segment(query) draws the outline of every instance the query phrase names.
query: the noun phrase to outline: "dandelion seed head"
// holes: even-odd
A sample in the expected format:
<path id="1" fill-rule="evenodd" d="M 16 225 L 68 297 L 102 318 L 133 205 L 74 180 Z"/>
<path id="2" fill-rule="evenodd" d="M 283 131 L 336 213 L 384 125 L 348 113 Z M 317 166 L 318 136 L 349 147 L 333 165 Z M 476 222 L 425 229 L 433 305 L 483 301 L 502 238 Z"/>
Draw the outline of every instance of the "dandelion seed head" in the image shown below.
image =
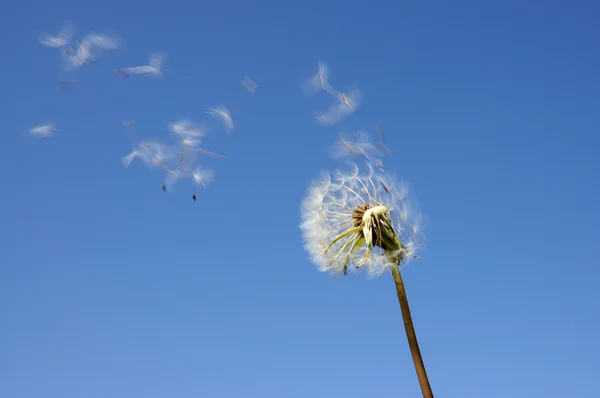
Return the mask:
<path id="1" fill-rule="evenodd" d="M 322 177 L 313 182 L 303 200 L 301 214 L 302 221 L 300 226 L 307 252 L 320 271 L 344 274 L 364 268 L 370 277 L 380 276 L 386 269 L 407 263 L 420 248 L 421 227 L 421 216 L 415 201 L 410 195 L 407 184 L 374 168 L 369 162 L 362 168 L 352 162 L 349 170 L 339 170 L 332 173 L 324 173 Z"/>

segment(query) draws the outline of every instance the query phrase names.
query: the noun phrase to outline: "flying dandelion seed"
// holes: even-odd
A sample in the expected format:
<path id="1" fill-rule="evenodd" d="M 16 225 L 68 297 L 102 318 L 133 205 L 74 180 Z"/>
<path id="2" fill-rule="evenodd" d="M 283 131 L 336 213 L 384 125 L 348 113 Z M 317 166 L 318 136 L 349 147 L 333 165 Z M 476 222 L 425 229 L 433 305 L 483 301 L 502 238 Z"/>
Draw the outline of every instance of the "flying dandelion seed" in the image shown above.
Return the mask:
<path id="1" fill-rule="evenodd" d="M 166 146 L 160 143 L 151 141 L 144 141 L 138 147 L 133 147 L 132 151 L 121 159 L 124 167 L 128 167 L 135 158 L 139 158 L 142 162 L 151 167 L 162 165 L 167 158 L 171 155 Z"/>
<path id="2" fill-rule="evenodd" d="M 315 94 L 320 91 L 324 89 L 327 83 L 328 76 L 327 67 L 324 62 L 318 61 L 318 69 L 316 73 L 309 79 L 304 83 L 303 87 L 303 91 L 306 95 L 310 95 Z"/>
<path id="3" fill-rule="evenodd" d="M 135 121 L 131 120 L 129 121 L 125 121 L 124 120 L 123 125 L 130 133 L 132 144 L 132 148 L 135 148 L 136 144 L 136 126 Z"/>
<path id="4" fill-rule="evenodd" d="M 202 140 L 195 138 L 188 137 L 181 139 L 180 144 L 182 148 L 182 156 L 184 156 L 191 151 L 207 156 L 215 158 L 223 159 L 227 159 L 227 157 L 207 150 L 200 146 L 202 144 Z"/>
<path id="5" fill-rule="evenodd" d="M 249 76 L 245 76 L 241 83 L 242 85 L 249 93 L 253 94 L 256 90 L 258 88 L 258 84 L 255 83 Z"/>
<path id="6" fill-rule="evenodd" d="M 209 151 L 201 147 L 202 141 L 199 137 L 203 137 L 208 134 L 205 129 L 196 127 L 196 123 L 188 119 L 183 119 L 179 121 L 169 124 L 169 130 L 179 139 L 178 143 L 183 148 L 180 157 L 181 162 L 185 156 L 189 157 L 189 152 L 191 151 L 208 156 L 216 158 L 226 159 L 226 157 L 222 155 Z"/>
<path id="7" fill-rule="evenodd" d="M 361 131 L 357 131 L 353 136 L 348 136 L 344 134 L 340 134 L 340 139 L 333 146 L 331 150 L 331 154 L 334 159 L 339 160 L 351 156 L 356 158 L 362 155 L 372 164 L 378 168 L 383 169 L 383 162 L 380 158 L 391 153 L 384 144 L 378 141 L 374 143 L 371 142 L 369 136 L 365 133 Z"/>
<path id="8" fill-rule="evenodd" d="M 192 179 L 194 184 L 194 188 L 192 198 L 195 203 L 196 200 L 196 187 L 200 186 L 205 187 L 214 180 L 214 173 L 212 170 L 204 168 L 197 166 L 192 172 Z"/>
<path id="9" fill-rule="evenodd" d="M 198 146 L 200 144 L 199 143 L 192 146 L 186 146 L 186 148 L 190 150 L 195 151 L 203 155 L 215 158 L 222 159 L 227 159 L 227 157 L 207 150 Z"/>
<path id="10" fill-rule="evenodd" d="M 330 153 L 333 159 L 338 160 L 345 158 L 349 156 L 356 158 L 361 155 L 357 149 L 355 143 L 348 139 L 343 137 L 336 141 L 331 148 Z"/>
<path id="11" fill-rule="evenodd" d="M 60 49 L 66 47 L 71 41 L 73 36 L 74 30 L 74 25 L 70 22 L 66 21 L 63 25 L 60 32 L 57 35 L 53 36 L 43 31 L 38 33 L 38 39 L 40 43 L 48 47 L 56 49 Z"/>
<path id="12" fill-rule="evenodd" d="M 161 166 L 162 170 L 166 173 L 165 179 L 161 185 L 162 190 L 165 192 L 169 192 L 176 183 L 183 178 L 183 173 L 179 170 L 174 170 L 165 165 Z"/>
<path id="13" fill-rule="evenodd" d="M 150 168 L 159 167 L 167 167 L 168 163 L 169 162 L 176 158 L 176 153 L 172 148 L 167 145 L 157 141 L 143 141 L 129 154 L 121 159 L 125 167 L 129 166 L 129 165 L 133 159 L 138 158 Z"/>
<path id="14" fill-rule="evenodd" d="M 123 46 L 123 42 L 117 35 L 110 33 L 104 33 L 100 34 L 92 32 L 84 36 L 83 39 L 77 41 L 75 46 L 71 46 L 63 51 L 61 55 L 61 68 L 60 89 L 73 89 L 76 85 L 75 73 L 85 66 L 97 61 L 102 53 L 106 51 L 110 52 L 118 49 Z"/>
<path id="15" fill-rule="evenodd" d="M 197 166 L 192 173 L 192 177 L 194 182 L 196 186 L 202 186 L 206 187 L 206 185 L 214 180 L 214 173 L 212 170 L 204 168 Z"/>
<path id="16" fill-rule="evenodd" d="M 307 252 L 320 271 L 340 274 L 365 269 L 370 277 L 379 276 L 389 269 L 394 279 L 410 348 L 421 387 L 424 397 L 433 397 L 420 352 L 400 271 L 400 267 L 416 257 L 422 236 L 421 225 L 422 218 L 415 201 L 410 198 L 407 185 L 384 173 L 376 170 L 367 162 L 366 170 L 362 170 L 353 162 L 351 171 L 346 172 L 338 171 L 333 176 L 328 173 L 312 184 L 302 204 L 302 222 L 300 226 Z"/>
<path id="17" fill-rule="evenodd" d="M 122 46 L 122 42 L 120 38 L 113 34 L 108 34 L 106 33 L 100 34 L 92 32 L 84 36 L 83 39 L 77 42 L 77 48 L 67 53 L 66 64 L 67 69 L 74 70 L 92 62 L 97 61 L 100 55 L 104 51 L 113 51 L 118 49 Z"/>
<path id="18" fill-rule="evenodd" d="M 56 130 L 54 124 L 50 123 L 49 124 L 39 125 L 31 129 L 30 129 L 29 133 L 34 136 L 35 136 L 43 140 L 47 140 L 48 139 L 53 135 Z"/>
<path id="19" fill-rule="evenodd" d="M 330 84 L 328 80 L 328 67 L 326 63 L 322 61 L 318 61 L 318 68 L 316 73 L 304 83 L 302 90 L 305 95 L 311 95 L 315 94 L 320 91 L 324 91 L 335 97 L 337 96 L 337 92 Z"/>
<path id="20" fill-rule="evenodd" d="M 245 76 L 240 84 L 243 90 L 237 91 L 237 94 L 234 94 L 234 99 L 226 104 L 228 104 L 227 108 L 230 115 L 234 112 L 238 112 L 239 110 L 248 100 L 256 91 L 259 86 L 253 79 L 248 76 Z"/>
<path id="21" fill-rule="evenodd" d="M 128 167 L 135 158 L 140 156 L 140 153 L 135 149 L 127 155 L 122 158 L 122 162 L 124 166 L 124 167 Z"/>
<path id="22" fill-rule="evenodd" d="M 234 129 L 233 114 L 237 116 L 240 111 L 254 94 L 259 86 L 253 79 L 246 75 L 238 86 L 236 86 L 235 93 L 232 93 L 229 100 L 222 102 L 227 105 L 220 105 L 206 109 L 206 113 L 210 115 L 217 120 L 219 127 L 223 128 L 227 133 L 231 133 Z"/>
<path id="23" fill-rule="evenodd" d="M 376 124 L 376 129 L 378 133 L 383 140 L 383 142 L 387 144 L 387 139 L 384 133 L 379 124 Z"/>
<path id="24" fill-rule="evenodd" d="M 93 32 L 86 36 L 83 40 L 88 40 L 96 47 L 108 51 L 113 51 L 122 47 L 123 43 L 122 39 L 116 35 L 112 33 L 106 33 L 98 34 Z"/>
<path id="25" fill-rule="evenodd" d="M 231 132 L 234 128 L 234 124 L 230 113 L 228 109 L 223 106 L 216 106 L 218 107 L 209 108 L 205 112 L 214 117 L 220 121 L 227 132 Z"/>
<path id="26" fill-rule="evenodd" d="M 362 94 L 359 88 L 355 86 L 352 86 L 347 93 L 337 93 L 334 101 L 325 112 L 320 113 L 315 116 L 315 120 L 320 124 L 326 126 L 331 126 L 336 124 L 349 116 L 355 112 L 361 104 L 362 100 Z"/>
<path id="27" fill-rule="evenodd" d="M 196 122 L 192 120 L 188 119 L 181 119 L 177 121 L 169 124 L 168 128 L 170 132 L 182 138 L 193 138 L 202 137 L 207 135 L 206 129 L 197 126 Z"/>
<path id="28" fill-rule="evenodd" d="M 132 75 L 141 74 L 145 74 L 153 78 L 162 77 L 164 71 L 163 66 L 167 59 L 167 55 L 163 53 L 154 53 L 150 55 L 148 65 L 139 66 L 117 69 L 114 70 L 114 73 L 123 78 L 127 78 Z"/>

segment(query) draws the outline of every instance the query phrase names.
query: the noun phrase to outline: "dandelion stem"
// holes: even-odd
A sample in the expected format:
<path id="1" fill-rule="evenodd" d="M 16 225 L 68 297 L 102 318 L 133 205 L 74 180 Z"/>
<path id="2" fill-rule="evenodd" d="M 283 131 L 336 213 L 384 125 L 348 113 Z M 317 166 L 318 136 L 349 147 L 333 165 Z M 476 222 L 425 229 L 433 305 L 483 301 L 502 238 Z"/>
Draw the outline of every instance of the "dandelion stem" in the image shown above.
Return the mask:
<path id="1" fill-rule="evenodd" d="M 432 398 L 434 397 L 428 378 L 423 360 L 420 351 L 415 330 L 414 329 L 412 318 L 404 285 L 399 269 L 396 267 L 392 267 L 391 269 L 396 288 L 398 300 L 400 305 L 406 333 L 411 353 L 421 389 L 424 398 Z"/>

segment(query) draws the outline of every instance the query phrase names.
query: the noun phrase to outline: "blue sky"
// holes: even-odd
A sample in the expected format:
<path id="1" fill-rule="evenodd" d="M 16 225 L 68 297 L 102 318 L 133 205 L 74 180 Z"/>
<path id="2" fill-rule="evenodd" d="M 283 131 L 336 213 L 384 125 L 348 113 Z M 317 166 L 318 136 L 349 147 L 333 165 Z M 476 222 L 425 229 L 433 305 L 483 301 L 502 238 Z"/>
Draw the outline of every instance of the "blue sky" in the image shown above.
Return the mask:
<path id="1" fill-rule="evenodd" d="M 319 397 L 420 396 L 390 274 L 372 281 L 361 275 L 339 278 L 317 272 L 304 253 L 299 228 L 299 204 L 312 177 L 337 164 L 328 157 L 328 146 L 337 138 L 335 129 L 316 125 L 311 116 L 326 103 L 323 97 L 303 97 L 300 82 L 315 71 L 318 57 L 330 63 L 333 86 L 360 85 L 364 104 L 344 126 L 369 128 L 372 119 L 384 127 L 394 155 L 386 160 L 386 168 L 411 182 L 427 219 L 427 246 L 418 260 L 403 271 L 418 338 L 434 391 L 438 397 L 597 397 L 600 368 L 599 267 L 596 248 L 600 175 L 597 152 L 600 142 L 599 5 L 592 1 L 504 1 L 404 2 L 258 1 L 144 3 L 140 2 L 34 2 L 11 3 L 0 18 L 3 27 L 0 102 L 3 118 L 0 140 L 2 187 L 0 218 L 0 396 L 14 398 Z M 131 147 L 121 121 L 135 119 L 140 137 L 168 139 L 167 123 L 186 117 L 202 121 L 205 107 L 232 100 L 243 76 L 248 74 L 260 85 L 254 96 L 239 108 L 234 134 L 212 134 L 205 144 L 230 159 L 210 162 L 218 179 L 192 203 L 191 188 L 181 185 L 168 195 L 160 190 L 161 175 L 137 162 L 125 170 L 119 160 Z M 38 44 L 32 30 L 56 31 L 66 19 L 73 21 L 80 36 L 91 30 L 117 32 L 128 45 L 81 72 L 77 91 L 59 91 L 57 52 Z M 164 80 L 153 80 L 138 76 L 122 81 L 111 69 L 139 64 L 157 49 L 169 53 Z M 50 121 L 60 129 L 51 141 L 38 141 L 27 135 L 28 127 Z"/>

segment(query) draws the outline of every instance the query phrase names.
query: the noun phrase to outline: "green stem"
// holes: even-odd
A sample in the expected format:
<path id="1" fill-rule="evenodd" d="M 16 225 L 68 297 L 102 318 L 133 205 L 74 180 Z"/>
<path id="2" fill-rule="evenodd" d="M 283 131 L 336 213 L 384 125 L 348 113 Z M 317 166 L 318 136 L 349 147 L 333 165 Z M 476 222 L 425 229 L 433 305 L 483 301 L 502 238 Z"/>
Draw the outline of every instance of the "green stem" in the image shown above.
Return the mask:
<path id="1" fill-rule="evenodd" d="M 425 367 L 420 351 L 415 331 L 403 281 L 400 273 L 398 267 L 392 267 L 392 273 L 395 283 L 398 300 L 400 305 L 406 333 L 411 353 L 421 389 L 424 398 L 433 398 L 434 396 L 430 386 Z"/>

